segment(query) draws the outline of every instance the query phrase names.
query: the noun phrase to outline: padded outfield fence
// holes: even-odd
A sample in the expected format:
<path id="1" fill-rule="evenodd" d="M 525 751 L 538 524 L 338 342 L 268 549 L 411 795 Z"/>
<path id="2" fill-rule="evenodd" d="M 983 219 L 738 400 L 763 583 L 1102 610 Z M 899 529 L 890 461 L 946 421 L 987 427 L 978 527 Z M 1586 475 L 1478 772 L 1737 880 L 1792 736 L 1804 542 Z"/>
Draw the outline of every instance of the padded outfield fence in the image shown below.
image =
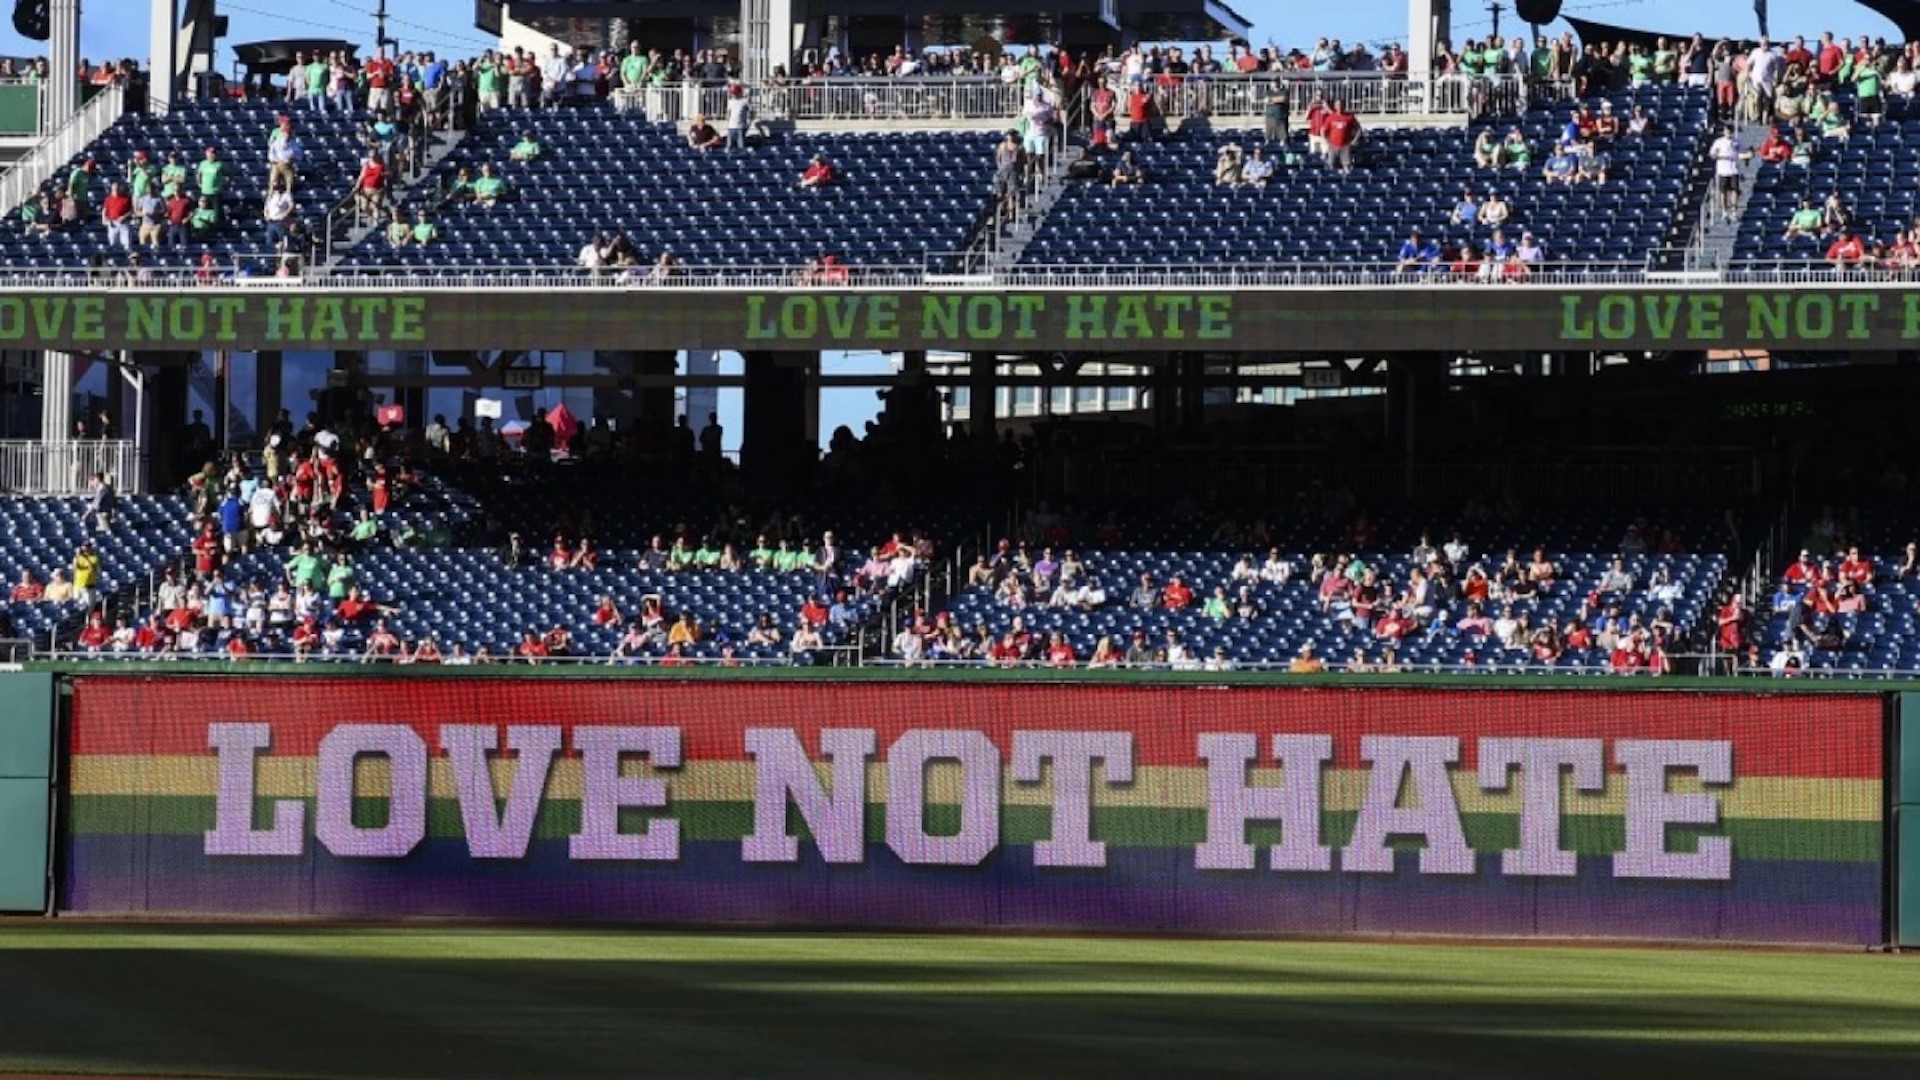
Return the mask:
<path id="1" fill-rule="evenodd" d="M 617 922 L 1261 934 L 1439 934 L 1878 946 L 1920 939 L 1920 830 L 1899 827 L 1920 809 L 1920 734 L 1902 738 L 1910 696 L 1872 688 L 1731 686 L 1699 680 L 1640 687 L 1511 679 L 1352 681 L 1245 675 L 1174 677 L 723 672 L 95 672 L 79 665 L 0 676 L 0 905 L 70 915 L 384 920 L 399 917 Z"/>

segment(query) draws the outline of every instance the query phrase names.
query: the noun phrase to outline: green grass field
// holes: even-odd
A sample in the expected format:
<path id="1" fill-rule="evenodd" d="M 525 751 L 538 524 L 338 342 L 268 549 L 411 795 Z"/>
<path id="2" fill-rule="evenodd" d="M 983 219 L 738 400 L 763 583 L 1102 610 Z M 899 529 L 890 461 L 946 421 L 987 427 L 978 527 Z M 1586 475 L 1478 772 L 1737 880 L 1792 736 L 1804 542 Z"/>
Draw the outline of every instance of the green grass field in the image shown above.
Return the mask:
<path id="1" fill-rule="evenodd" d="M 0 926 L 0 1070 L 249 1077 L 568 1078 L 607 1077 L 757 1078 L 1182 1076 L 1415 1077 L 1890 1077 L 1920 1074 L 1920 958 L 1855 955 L 1333 943 L 445 929 L 173 928 L 17 922 Z"/>

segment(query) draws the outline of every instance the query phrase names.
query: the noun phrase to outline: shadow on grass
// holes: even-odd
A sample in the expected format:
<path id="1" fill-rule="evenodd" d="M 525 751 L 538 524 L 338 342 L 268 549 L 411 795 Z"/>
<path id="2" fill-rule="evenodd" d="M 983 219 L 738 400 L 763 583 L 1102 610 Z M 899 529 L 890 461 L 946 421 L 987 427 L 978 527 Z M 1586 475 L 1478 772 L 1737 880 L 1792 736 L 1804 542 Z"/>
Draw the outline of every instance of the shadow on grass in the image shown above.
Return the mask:
<path id="1" fill-rule="evenodd" d="M 1912 1010 L 1795 1000 L 1791 998 L 1554 1001 L 1520 987 L 1503 999 L 1452 997 L 1442 985 L 1423 998 L 1418 981 L 1311 973 L 1312 995 L 1267 996 L 1286 971 L 1254 974 L 1231 964 L 1042 963 L 977 965 L 804 962 L 572 961 L 360 958 L 213 947 L 191 950 L 96 948 L 78 950 L 0 948 L 0 1068 L 205 1075 L 506 1080 L 617 1077 L 750 1078 L 1189 1076 L 1232 1074 L 1314 1077 L 1629 1077 L 1913 1076 Z M 1845 1044 L 1821 1039 L 1839 1032 L 1866 1033 Z M 1757 1041 L 1795 1032 L 1788 1042 Z"/>

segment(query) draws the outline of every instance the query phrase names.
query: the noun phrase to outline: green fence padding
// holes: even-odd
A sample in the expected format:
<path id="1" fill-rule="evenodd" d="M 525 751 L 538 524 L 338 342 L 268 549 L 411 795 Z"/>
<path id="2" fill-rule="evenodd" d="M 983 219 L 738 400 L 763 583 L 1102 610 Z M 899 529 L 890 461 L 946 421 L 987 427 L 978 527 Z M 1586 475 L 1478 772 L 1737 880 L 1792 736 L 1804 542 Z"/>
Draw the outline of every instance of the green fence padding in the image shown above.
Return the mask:
<path id="1" fill-rule="evenodd" d="M 32 85 L 0 85 L 0 135 L 36 135 L 39 130 L 39 87 Z"/>
<path id="2" fill-rule="evenodd" d="M 37 913 L 46 911 L 48 898 L 49 836 L 55 686 L 53 676 L 37 672 L 0 674 L 0 912 Z"/>

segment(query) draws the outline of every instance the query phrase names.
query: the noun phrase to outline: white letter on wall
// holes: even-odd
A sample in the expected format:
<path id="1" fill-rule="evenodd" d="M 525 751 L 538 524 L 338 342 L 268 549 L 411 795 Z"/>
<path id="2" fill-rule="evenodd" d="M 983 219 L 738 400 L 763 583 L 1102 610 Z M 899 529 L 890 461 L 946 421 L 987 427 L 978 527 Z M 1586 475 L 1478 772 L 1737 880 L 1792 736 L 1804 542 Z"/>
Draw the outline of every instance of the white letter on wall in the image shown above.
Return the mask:
<path id="1" fill-rule="evenodd" d="M 496 808 L 497 797 L 488 757 L 498 746 L 498 728 L 493 725 L 448 725 L 440 727 L 441 746 L 448 753 L 470 854 L 475 859 L 516 859 L 525 857 L 554 758 L 561 746 L 562 728 L 556 725 L 508 727 L 507 747 L 518 755 L 503 817 Z"/>
<path id="2" fill-rule="evenodd" d="M 333 729 L 318 745 L 316 837 L 334 855 L 342 857 L 400 858 L 412 851 L 425 837 L 427 801 L 427 750 L 423 739 L 409 726 L 393 724 L 344 724 Z M 353 823 L 355 765 L 362 755 L 386 756 L 391 766 L 387 824 L 378 828 L 362 828 Z"/>
<path id="3" fill-rule="evenodd" d="M 745 747 L 756 763 L 754 830 L 742 843 L 743 861 L 791 863 L 799 860 L 799 841 L 787 832 L 787 806 L 790 798 L 828 864 L 858 864 L 863 861 L 865 836 L 866 768 L 877 747 L 873 729 L 823 729 L 820 734 L 821 753 L 831 760 L 832 791 L 826 791 L 797 734 L 790 729 L 756 728 L 745 732 Z"/>
<path id="4" fill-rule="evenodd" d="M 1106 783 L 1130 783 L 1134 776 L 1133 740 L 1129 732 L 1022 731 L 1014 733 L 1012 773 L 1017 782 L 1039 783 L 1045 759 L 1054 761 L 1051 838 L 1035 842 L 1033 855 L 1036 867 L 1102 867 L 1106 865 L 1106 844 L 1091 838 L 1091 793 L 1093 761 L 1104 761 Z"/>
<path id="5" fill-rule="evenodd" d="M 1394 869 L 1394 853 L 1388 842 L 1393 836 L 1421 836 L 1427 840 L 1418 860 L 1421 874 L 1473 874 L 1476 868 L 1473 851 L 1468 847 L 1447 767 L 1459 759 L 1459 740 L 1454 737 L 1410 737 L 1362 736 L 1361 757 L 1372 764 L 1367 789 L 1350 844 L 1343 850 L 1342 869 L 1349 872 L 1391 873 Z M 1405 808 L 1398 806 L 1402 776 L 1408 777 L 1417 806 Z"/>
<path id="6" fill-rule="evenodd" d="M 215 828 L 204 834 L 204 854 L 211 856 L 299 856 L 304 850 L 304 803 L 298 799 L 276 800 L 272 805 L 273 825 L 267 829 L 255 829 L 253 823 L 256 788 L 255 774 L 257 753 L 271 746 L 271 725 L 264 723 L 213 723 L 208 727 L 208 745 L 218 752 L 218 785 L 215 813 Z"/>
<path id="7" fill-rule="evenodd" d="M 888 846 L 907 864 L 946 865 L 978 865 L 996 848 L 999 840 L 1000 755 L 983 732 L 949 730 L 915 730 L 904 733 L 887 751 L 888 787 L 886 810 Z M 962 771 L 960 832 L 952 836 L 930 836 L 925 830 L 925 781 L 928 762 L 939 760 L 959 761 Z"/>
<path id="8" fill-rule="evenodd" d="M 619 810 L 625 806 L 661 808 L 668 804 L 667 784 L 661 779 L 621 776 L 621 763 L 627 755 L 646 755 L 654 768 L 677 768 L 681 761 L 681 733 L 678 727 L 584 727 L 575 729 L 574 743 L 583 756 L 583 783 L 580 832 L 569 840 L 569 856 L 575 860 L 633 860 L 670 861 L 679 858 L 679 822 L 669 819 L 655 819 L 642 834 L 622 834 L 619 825 Z"/>
<path id="9" fill-rule="evenodd" d="M 1616 745 L 1616 757 L 1626 770 L 1627 798 L 1624 850 L 1613 859 L 1613 871 L 1616 878 L 1652 878 L 1698 880 L 1728 880 L 1731 876 L 1731 845 L 1729 837 L 1699 837 L 1695 853 L 1671 853 L 1666 850 L 1669 824 L 1714 825 L 1719 821 L 1719 799 L 1712 794 L 1673 794 L 1668 791 L 1668 772 L 1679 767 L 1696 769 L 1702 784 L 1731 784 L 1733 777 L 1731 741 L 1623 740 Z"/>
<path id="10" fill-rule="evenodd" d="M 1522 770 L 1522 805 L 1519 819 L 1520 846 L 1501 855 L 1503 875 L 1569 877 L 1577 875 L 1576 854 L 1561 849 L 1561 776 L 1563 768 L 1570 768 L 1578 790 L 1593 792 L 1604 790 L 1604 757 L 1601 739 L 1490 738 L 1481 740 L 1479 752 L 1479 782 L 1484 791 L 1509 790 L 1510 770 L 1517 766 Z"/>
<path id="11" fill-rule="evenodd" d="M 1282 841 L 1268 850 L 1272 870 L 1322 872 L 1331 870 L 1331 850 L 1321 842 L 1322 769 L 1333 756 L 1333 736 L 1326 734 L 1274 735 L 1271 745 L 1282 770 L 1282 784 L 1278 788 L 1250 786 L 1247 773 L 1258 754 L 1258 738 L 1251 734 L 1201 734 L 1198 743 L 1198 755 L 1207 762 L 1208 787 L 1207 838 L 1195 851 L 1195 867 L 1204 870 L 1254 870 L 1255 850 L 1246 840 L 1246 825 L 1251 820 L 1280 820 Z"/>

